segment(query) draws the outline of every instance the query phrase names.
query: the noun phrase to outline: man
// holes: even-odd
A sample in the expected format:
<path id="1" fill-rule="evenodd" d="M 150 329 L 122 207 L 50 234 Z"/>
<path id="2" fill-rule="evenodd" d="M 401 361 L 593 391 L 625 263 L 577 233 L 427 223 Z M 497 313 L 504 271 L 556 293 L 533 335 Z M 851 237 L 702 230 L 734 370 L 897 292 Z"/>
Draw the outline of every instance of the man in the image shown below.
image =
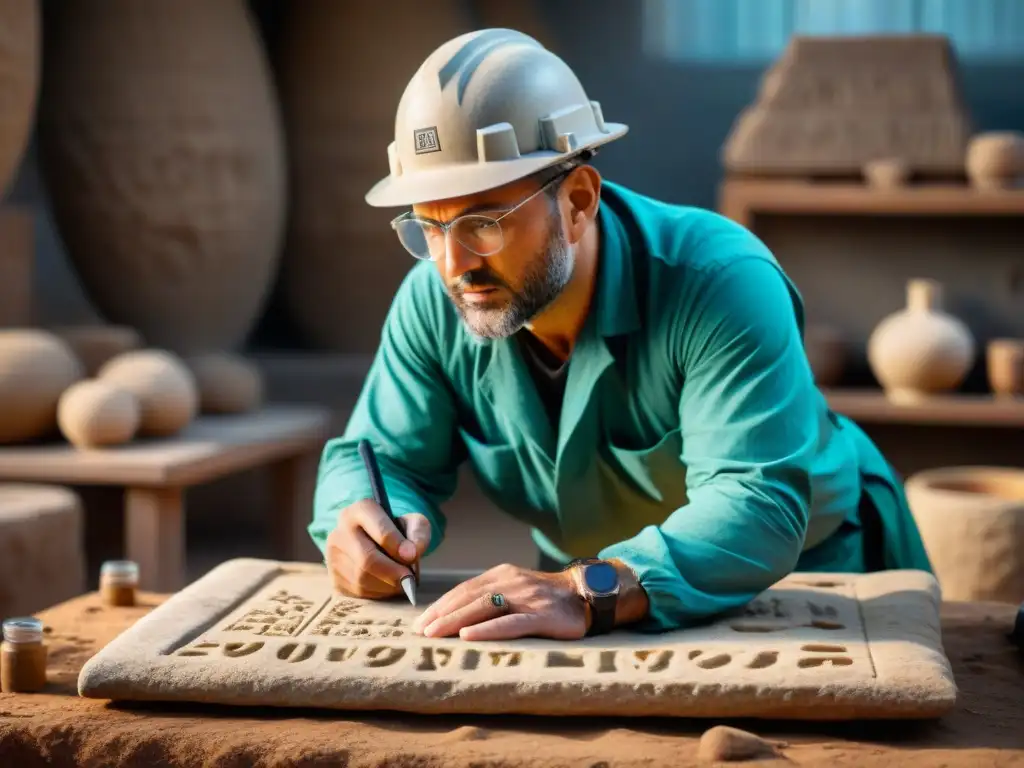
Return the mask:
<path id="1" fill-rule="evenodd" d="M 566 65 L 531 38 L 509 30 L 489 30 L 457 37 L 438 48 L 414 75 L 398 106 L 395 141 L 389 148 L 390 174 L 366 195 L 371 205 L 411 207 L 392 222 L 401 243 L 419 261 L 401 285 L 384 325 L 380 346 L 344 436 L 326 444 L 310 530 L 340 591 L 368 598 L 392 598 L 411 565 L 442 542 L 445 522 L 438 506 L 454 493 L 457 468 L 468 459 L 494 503 L 531 527 L 544 560 L 537 570 L 500 565 L 450 591 L 423 612 L 412 629 L 423 634 L 481 640 L 536 636 L 570 640 L 620 627 L 650 632 L 688 626 L 745 603 L 794 569 L 833 571 L 929 566 L 897 479 L 879 452 L 853 423 L 831 412 L 815 385 L 802 345 L 802 299 L 765 246 L 746 230 L 712 212 L 661 203 L 604 180 L 587 161 L 597 148 L 626 134 L 626 126 L 607 122 Z M 374 502 L 356 444 L 365 437 L 374 445 L 399 527 Z"/>

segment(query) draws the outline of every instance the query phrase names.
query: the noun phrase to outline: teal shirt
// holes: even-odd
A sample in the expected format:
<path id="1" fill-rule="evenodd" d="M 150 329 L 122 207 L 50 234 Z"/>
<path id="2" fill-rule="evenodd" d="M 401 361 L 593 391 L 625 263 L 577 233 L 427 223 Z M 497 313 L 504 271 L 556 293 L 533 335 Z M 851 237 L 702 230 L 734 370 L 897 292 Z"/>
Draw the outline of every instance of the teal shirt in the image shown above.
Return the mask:
<path id="1" fill-rule="evenodd" d="M 751 232 L 710 211 L 661 203 L 605 181 L 599 213 L 599 273 L 592 307 L 570 361 L 558 429 L 550 422 L 515 340 L 479 340 L 462 325 L 433 263 L 414 265 L 398 290 L 384 324 L 380 345 L 344 435 L 328 442 L 322 456 L 310 533 L 322 551 L 340 509 L 372 494 L 356 445 L 363 437 L 373 442 L 395 514 L 418 512 L 431 519 L 433 552 L 445 534 L 442 504 L 454 493 L 458 468 L 468 459 L 485 493 L 500 508 L 530 526 L 538 546 L 558 561 L 586 555 L 621 559 L 635 570 L 650 599 L 650 614 L 636 629 L 657 631 L 686 626 L 745 603 L 794 569 L 858 571 L 864 568 L 859 546 L 858 502 L 866 489 L 886 521 L 888 567 L 929 567 L 897 480 L 877 450 L 853 423 L 831 412 L 814 382 L 802 342 L 803 300 L 768 249 Z"/>

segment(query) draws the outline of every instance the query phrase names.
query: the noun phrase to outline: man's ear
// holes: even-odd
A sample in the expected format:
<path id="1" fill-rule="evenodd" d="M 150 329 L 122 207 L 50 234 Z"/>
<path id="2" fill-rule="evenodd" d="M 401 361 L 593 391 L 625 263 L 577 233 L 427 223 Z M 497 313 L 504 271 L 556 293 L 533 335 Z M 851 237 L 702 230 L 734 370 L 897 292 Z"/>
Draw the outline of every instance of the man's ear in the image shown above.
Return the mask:
<path id="1" fill-rule="evenodd" d="M 566 223 L 569 242 L 574 244 L 580 240 L 590 223 L 595 220 L 600 202 L 601 176 L 593 166 L 583 165 L 575 169 L 563 182 L 563 198 L 565 202 L 563 209 L 563 217 Z"/>

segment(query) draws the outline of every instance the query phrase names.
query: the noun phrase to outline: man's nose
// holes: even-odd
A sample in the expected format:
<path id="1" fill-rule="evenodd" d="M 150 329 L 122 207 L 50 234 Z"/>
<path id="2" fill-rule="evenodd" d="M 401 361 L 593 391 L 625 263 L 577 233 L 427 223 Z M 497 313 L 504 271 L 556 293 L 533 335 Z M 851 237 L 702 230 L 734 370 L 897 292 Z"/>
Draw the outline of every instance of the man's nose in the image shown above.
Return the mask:
<path id="1" fill-rule="evenodd" d="M 444 260 L 445 272 L 450 280 L 456 279 L 463 274 L 477 269 L 482 265 L 483 257 L 466 248 L 455 236 L 453 232 L 447 231 L 445 239 L 445 249 Z"/>

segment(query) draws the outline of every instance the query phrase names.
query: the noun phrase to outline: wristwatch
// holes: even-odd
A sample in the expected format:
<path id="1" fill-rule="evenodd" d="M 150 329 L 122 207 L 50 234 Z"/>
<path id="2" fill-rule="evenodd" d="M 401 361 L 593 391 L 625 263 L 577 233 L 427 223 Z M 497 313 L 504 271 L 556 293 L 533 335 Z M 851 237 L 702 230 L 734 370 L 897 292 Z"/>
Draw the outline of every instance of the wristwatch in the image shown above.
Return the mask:
<path id="1" fill-rule="evenodd" d="M 581 597 L 589 604 L 591 611 L 591 625 L 587 635 L 596 635 L 610 632 L 615 626 L 616 607 L 620 590 L 619 576 L 615 567 L 607 561 L 596 558 L 580 558 L 572 561 L 566 568 L 575 570 L 577 584 Z"/>

